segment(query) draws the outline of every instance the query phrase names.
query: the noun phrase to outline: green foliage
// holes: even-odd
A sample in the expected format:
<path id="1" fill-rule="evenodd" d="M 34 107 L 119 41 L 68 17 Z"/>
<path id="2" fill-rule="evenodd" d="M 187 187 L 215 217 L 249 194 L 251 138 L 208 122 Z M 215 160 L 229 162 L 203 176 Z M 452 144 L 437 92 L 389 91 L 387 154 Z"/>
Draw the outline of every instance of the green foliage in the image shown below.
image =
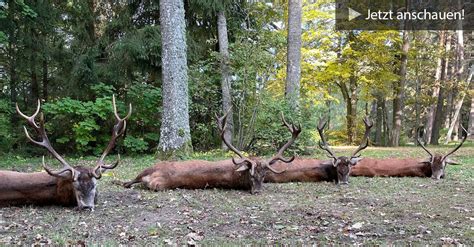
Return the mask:
<path id="1" fill-rule="evenodd" d="M 300 154 L 307 153 L 306 147 L 314 146 L 316 141 L 314 133 L 316 130 L 316 120 L 321 111 L 318 107 L 312 105 L 307 107 L 302 107 L 301 113 L 297 114 L 291 111 L 285 99 L 266 94 L 262 99 L 262 103 L 258 111 L 255 123 L 254 136 L 255 140 L 251 151 L 259 155 L 264 154 L 273 155 L 292 137 L 287 128 L 282 126 L 281 115 L 282 113 L 285 117 L 286 121 L 290 124 L 300 125 L 302 127 L 302 131 L 295 143 L 288 150 L 292 153 L 296 152 Z"/>
<path id="2" fill-rule="evenodd" d="M 202 150 L 208 150 L 213 148 L 220 143 L 219 139 L 216 133 L 214 114 L 220 113 L 222 97 L 221 99 L 220 79 L 217 60 L 214 56 L 210 58 L 190 66 L 189 79 L 189 90 L 191 99 L 190 108 L 190 124 L 192 144 L 195 149 Z"/>
<path id="3" fill-rule="evenodd" d="M 127 151 L 134 153 L 143 153 L 147 151 L 148 151 L 149 147 L 147 142 L 142 139 L 144 138 L 136 138 L 131 136 L 127 136 L 124 141 L 124 145 Z"/>
<path id="4" fill-rule="evenodd" d="M 9 152 L 17 139 L 15 133 L 14 135 L 13 127 L 10 121 L 13 112 L 10 104 L 8 100 L 2 99 L 0 99 L 0 153 L 2 153 Z"/>
<path id="5" fill-rule="evenodd" d="M 52 138 L 57 143 L 55 147 L 60 150 L 75 151 L 82 153 L 99 153 L 104 149 L 110 139 L 110 132 L 114 123 L 114 118 L 112 114 L 112 105 L 111 96 L 114 90 L 112 86 L 99 83 L 90 88 L 97 95 L 95 100 L 87 101 L 76 100 L 68 97 L 44 104 L 43 109 L 46 114 L 52 118 L 47 121 L 46 126 L 50 131 Z M 161 90 L 149 85 L 137 83 L 131 86 L 129 93 L 130 102 L 133 106 L 134 110 L 131 117 L 127 122 L 127 135 L 124 142 L 125 150 L 132 153 L 140 153 L 145 152 L 156 145 L 159 139 L 158 133 L 159 125 L 158 105 L 161 100 Z M 124 116 L 128 110 L 126 105 L 119 102 L 117 104 L 119 115 Z"/>
<path id="6" fill-rule="evenodd" d="M 99 134 L 106 116 L 110 116 L 111 108 L 111 97 L 107 98 L 99 98 L 94 101 L 84 101 L 75 100 L 67 97 L 53 102 L 49 102 L 43 105 L 43 109 L 46 115 L 51 117 L 47 122 L 46 126 L 53 140 L 58 139 L 57 142 L 64 145 L 55 145 L 55 149 L 72 151 L 71 147 L 75 147 L 80 153 L 91 152 L 98 153 L 104 146 L 102 140 L 107 138 L 103 135 Z M 108 109 L 104 106 L 108 103 Z"/>
<path id="7" fill-rule="evenodd" d="M 133 138 L 128 141 L 127 147 L 132 147 L 132 149 L 126 151 L 139 152 L 150 151 L 158 145 L 161 122 L 161 103 L 162 99 L 161 94 L 161 89 L 148 84 L 134 83 L 130 88 L 127 95 L 127 101 L 131 103 L 134 110 L 127 126 L 128 130 L 127 138 Z M 126 109 L 124 105 L 121 112 L 126 112 Z"/>
<path id="8" fill-rule="evenodd" d="M 6 32 L 0 31 L 0 44 L 3 44 L 7 42 L 7 35 L 4 33 Z"/>
<path id="9" fill-rule="evenodd" d="M 393 83 L 399 80 L 398 74 L 401 42 L 399 31 L 335 31 L 333 22 L 334 0 L 303 1 L 301 63 L 301 112 L 296 115 L 289 111 L 284 99 L 286 73 L 287 37 L 287 2 L 212 0 L 186 0 L 186 28 L 192 146 L 198 151 L 207 151 L 220 147 L 221 141 L 216 129 L 214 115 L 222 113 L 221 78 L 219 44 L 217 40 L 217 12 L 224 11 L 226 15 L 230 55 L 229 66 L 232 77 L 232 100 L 234 116 L 234 145 L 248 152 L 272 155 L 290 136 L 280 124 L 280 111 L 286 114 L 288 120 L 301 123 L 304 131 L 291 151 L 304 151 L 302 147 L 312 147 L 319 138 L 315 128 L 318 117 L 331 115 L 331 129 L 326 130 L 331 145 L 347 143 L 346 102 L 357 102 L 357 119 L 351 129 L 355 129 L 353 143 L 357 144 L 363 132 L 361 108 L 369 108 L 375 97 L 385 104 L 384 121 L 391 122 L 393 91 Z M 19 121 L 9 120 L 15 117 L 13 105 L 17 101 L 27 113 L 39 97 L 45 102 L 46 127 L 56 149 L 68 153 L 95 154 L 103 150 L 110 137 L 110 130 L 114 123 L 111 111 L 111 94 L 116 93 L 120 115 L 126 114 L 127 105 L 122 102 L 132 103 L 134 111 L 127 123 L 127 129 L 122 148 L 131 153 L 151 153 L 159 142 L 161 121 L 161 36 L 159 22 L 159 1 L 120 1 L 109 4 L 97 4 L 93 1 L 44 1 L 10 0 L 0 5 L 0 47 L 0 61 L 4 62 L 0 78 L 0 153 L 27 148 L 35 151 L 36 147 L 26 142 Z M 431 98 L 437 59 L 446 55 L 454 65 L 454 46 L 450 53 L 438 48 L 439 33 L 430 31 L 412 31 L 410 35 L 411 45 L 409 56 L 405 94 L 404 129 L 408 137 L 418 125 L 423 124 L 426 107 L 436 102 L 438 98 Z M 454 78 L 447 78 L 443 83 L 444 92 L 459 92 L 460 88 Z M 466 123 L 469 107 L 464 106 L 460 118 Z M 382 131 L 386 140 L 391 127 L 389 122 Z"/>

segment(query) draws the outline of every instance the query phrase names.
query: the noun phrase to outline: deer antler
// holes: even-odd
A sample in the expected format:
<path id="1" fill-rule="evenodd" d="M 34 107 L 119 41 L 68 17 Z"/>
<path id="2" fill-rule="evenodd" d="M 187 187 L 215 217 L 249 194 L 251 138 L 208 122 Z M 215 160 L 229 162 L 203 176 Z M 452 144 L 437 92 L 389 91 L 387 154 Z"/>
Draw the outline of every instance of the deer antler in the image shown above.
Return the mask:
<path id="1" fill-rule="evenodd" d="M 369 141 L 369 136 L 371 127 L 372 129 L 373 123 L 367 116 L 363 119 L 365 127 L 365 133 L 362 142 L 358 148 L 354 151 L 351 157 L 354 158 L 360 157 L 360 153 L 359 155 L 356 154 L 368 147 Z"/>
<path id="2" fill-rule="evenodd" d="M 43 160 L 43 166 L 46 172 L 52 176 L 58 177 L 62 177 L 62 173 L 69 171 L 71 174 L 71 178 L 75 181 L 77 178 L 77 174 L 75 169 L 71 166 L 55 151 L 50 142 L 45 130 L 44 123 L 44 117 L 42 113 L 40 115 L 40 121 L 38 125 L 35 121 L 36 116 L 40 113 L 40 108 L 41 104 L 39 99 L 37 103 L 37 108 L 34 114 L 30 116 L 23 114 L 20 110 L 17 103 L 16 106 L 16 110 L 18 114 L 27 120 L 29 125 L 35 130 L 42 140 L 38 141 L 32 139 L 26 127 L 24 125 L 24 131 L 27 138 L 33 143 L 39 146 L 46 148 L 64 167 L 58 171 L 54 171 L 50 168 L 44 163 L 44 157 Z"/>
<path id="3" fill-rule="evenodd" d="M 459 145 L 454 148 L 454 149 L 444 156 L 443 156 L 442 160 L 444 160 L 450 155 L 457 151 L 463 144 L 466 141 L 468 134 L 467 130 L 461 125 L 461 127 L 463 131 L 463 138 Z"/>
<path id="4" fill-rule="evenodd" d="M 241 160 L 237 161 L 233 158 L 232 159 L 233 163 L 238 166 L 240 166 L 246 163 L 252 164 L 252 168 L 253 168 L 254 164 L 251 160 L 243 156 L 243 154 L 236 148 L 225 138 L 224 134 L 226 127 L 226 122 L 227 116 L 232 108 L 228 108 L 230 109 L 221 117 L 218 117 L 217 113 L 216 115 L 215 115 L 217 123 L 218 129 L 219 129 L 221 138 L 228 148 L 231 150 L 240 157 Z"/>
<path id="5" fill-rule="evenodd" d="M 112 101 L 113 109 L 116 122 L 113 128 L 111 140 L 110 140 L 108 145 L 101 156 L 96 166 L 92 175 L 96 178 L 100 179 L 104 170 L 110 169 L 114 169 L 118 164 L 120 160 L 120 155 L 118 155 L 117 161 L 110 165 L 105 165 L 104 159 L 115 146 L 117 139 L 125 132 L 126 128 L 126 120 L 131 116 L 132 110 L 132 106 L 133 105 L 129 104 L 129 110 L 127 114 L 124 118 L 120 118 L 119 113 L 118 115 L 115 97 L 113 94 Z"/>
<path id="6" fill-rule="evenodd" d="M 285 159 L 283 156 L 284 151 L 290 146 L 292 145 L 300 133 L 301 131 L 301 125 L 296 126 L 292 122 L 291 126 L 285 119 L 283 113 L 281 113 L 281 116 L 282 126 L 284 126 L 289 130 L 292 135 L 291 139 L 285 144 L 280 148 L 276 155 L 272 157 L 268 163 L 270 166 L 274 163 L 279 160 L 283 162 L 288 163 L 292 162 L 295 158 L 295 155 L 288 159 Z M 273 172 L 278 173 L 280 173 L 275 170 L 269 166 L 267 167 Z"/>
<path id="7" fill-rule="evenodd" d="M 318 144 L 320 148 L 326 151 L 329 155 L 327 155 L 328 157 L 333 159 L 335 162 L 337 159 L 334 153 L 329 147 L 324 136 L 324 134 L 323 132 L 325 127 L 327 123 L 327 121 L 325 121 L 322 119 L 320 119 L 317 129 L 321 139 Z"/>
<path id="8" fill-rule="evenodd" d="M 417 142 L 422 148 L 423 149 L 429 154 L 430 158 L 430 162 L 434 161 L 433 160 L 433 155 L 423 144 L 419 137 L 419 135 L 416 139 Z"/>

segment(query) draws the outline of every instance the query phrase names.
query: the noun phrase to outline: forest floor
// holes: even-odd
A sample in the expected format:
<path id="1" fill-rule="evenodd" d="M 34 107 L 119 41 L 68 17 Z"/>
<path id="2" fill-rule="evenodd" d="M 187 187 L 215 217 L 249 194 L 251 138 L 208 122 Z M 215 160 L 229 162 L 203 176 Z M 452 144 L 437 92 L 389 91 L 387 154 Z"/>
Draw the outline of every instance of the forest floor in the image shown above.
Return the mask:
<path id="1" fill-rule="evenodd" d="M 474 146 L 470 144 L 457 151 L 452 157 L 464 165 L 447 167 L 447 177 L 437 182 L 428 178 L 373 178 L 351 177 L 349 186 L 337 186 L 331 183 L 305 183 L 265 184 L 262 194 L 252 195 L 245 191 L 211 189 L 207 190 L 175 190 L 156 192 L 149 191 L 139 186 L 132 189 L 124 189 L 113 182 L 130 180 L 141 170 L 154 164 L 153 156 L 122 158 L 121 165 L 99 181 L 99 199 L 95 212 L 77 211 L 72 208 L 31 206 L 0 208 L 0 245 L 18 244 L 22 245 L 43 244 L 63 245 L 67 244 L 80 245 L 115 245 L 119 244 L 134 245 L 157 244 L 161 245 L 254 244 L 284 244 L 297 245 L 313 243 L 328 244 L 395 244 L 474 245 Z M 422 148 L 403 147 L 399 148 L 370 148 L 363 152 L 364 157 L 426 157 Z M 9 157 L 0 168 L 27 171 L 40 170 L 40 160 Z M 93 165 L 93 157 L 88 157 L 82 163 Z M 443 153 L 452 147 L 434 148 Z M 337 148 L 335 152 L 350 151 L 345 148 Z M 320 152 L 316 157 L 323 158 Z"/>

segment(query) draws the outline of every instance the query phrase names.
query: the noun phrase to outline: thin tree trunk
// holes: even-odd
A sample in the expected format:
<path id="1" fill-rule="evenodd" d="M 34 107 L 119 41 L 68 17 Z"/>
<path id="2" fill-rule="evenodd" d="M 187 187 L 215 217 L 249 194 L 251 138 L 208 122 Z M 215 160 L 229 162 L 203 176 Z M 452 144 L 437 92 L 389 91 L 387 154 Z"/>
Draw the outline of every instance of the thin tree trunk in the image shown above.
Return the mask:
<path id="1" fill-rule="evenodd" d="M 383 122 L 383 130 L 384 128 L 383 137 L 383 141 L 382 145 L 385 146 L 387 146 L 388 140 L 390 140 L 391 139 L 390 134 L 390 128 L 388 119 L 389 115 L 386 105 L 386 100 L 384 99 L 382 99 L 382 104 Z"/>
<path id="2" fill-rule="evenodd" d="M 404 103 L 404 90 L 406 82 L 406 78 L 408 57 L 408 53 L 410 45 L 409 35 L 407 30 L 403 30 L 403 39 L 401 59 L 400 75 L 400 79 L 398 83 L 395 87 L 395 97 L 393 101 L 393 122 L 392 133 L 391 146 L 395 147 L 399 146 L 400 134 L 401 134 L 403 113 Z"/>
<path id="3" fill-rule="evenodd" d="M 457 61 L 456 81 L 459 86 L 463 86 L 464 64 L 464 39 L 462 27 L 462 21 L 459 25 L 459 21 L 458 24 L 462 29 L 456 31 L 457 35 L 456 55 Z M 461 90 L 458 97 L 460 97 L 455 106 L 453 120 L 452 120 L 447 133 L 445 144 L 451 141 L 451 136 L 454 129 L 457 123 L 459 123 L 458 119 L 464 99 L 466 94 L 465 90 Z M 468 84 L 466 90 L 468 90 L 472 74 L 470 74 L 467 83 Z M 458 0 L 458 7 L 461 7 L 461 2 Z"/>
<path id="4" fill-rule="evenodd" d="M 39 85 L 37 76 L 36 65 L 36 59 L 35 57 L 36 55 L 34 51 L 30 58 L 31 66 L 30 64 L 31 75 L 30 73 L 31 79 L 31 90 L 32 102 L 36 102 L 39 98 Z"/>
<path id="5" fill-rule="evenodd" d="M 217 14 L 218 38 L 219 46 L 219 50 L 221 57 L 221 80 L 222 100 L 222 104 L 223 114 L 229 111 L 226 122 L 226 128 L 224 131 L 224 138 L 232 144 L 233 126 L 233 113 L 231 107 L 232 107 L 231 88 L 231 80 L 229 68 L 228 64 L 229 60 L 228 42 L 227 27 L 225 13 L 224 11 L 219 11 Z M 228 146 L 222 143 L 222 150 L 228 150 Z"/>
<path id="6" fill-rule="evenodd" d="M 443 121 L 442 120 L 444 112 L 443 111 L 443 107 L 445 95 L 444 90 L 443 88 L 440 88 L 439 96 L 438 97 L 436 109 L 436 113 L 433 122 L 433 126 L 431 140 L 430 144 L 434 145 L 438 145 L 439 144 L 439 140 L 440 134 L 439 134 L 441 126 Z"/>
<path id="7" fill-rule="evenodd" d="M 471 105 L 469 117 L 469 124 L 467 128 L 469 134 L 470 132 L 471 134 L 469 138 L 469 139 L 474 140 L 474 96 L 471 96 Z"/>
<path id="8" fill-rule="evenodd" d="M 441 69 L 440 84 L 440 89 L 437 102 L 435 114 L 433 122 L 433 126 L 431 136 L 431 140 L 430 144 L 435 145 L 439 144 L 440 131 L 442 126 L 444 122 L 445 114 L 444 104 L 446 95 L 445 89 L 443 86 L 446 80 L 447 72 L 447 68 L 449 65 L 447 62 L 446 55 L 443 56 L 443 61 Z M 447 54 L 450 47 L 448 44 L 448 42 L 445 42 L 445 54 Z M 449 39 L 450 34 L 448 32 L 446 35 L 446 41 Z"/>
<path id="9" fill-rule="evenodd" d="M 435 81 L 432 94 L 432 99 L 437 99 L 440 94 L 441 82 L 441 77 L 444 60 L 443 56 L 440 53 L 437 59 L 437 63 L 435 75 Z M 436 109 L 437 103 L 435 102 L 429 106 L 427 114 L 426 124 L 425 131 L 426 129 L 425 138 L 425 143 L 431 143 L 431 139 L 434 121 L 434 118 L 436 114 Z M 443 30 L 439 32 L 439 43 L 438 48 L 439 52 L 444 51 L 445 47 L 446 35 L 446 31 Z"/>
<path id="10" fill-rule="evenodd" d="M 460 94 L 461 98 L 457 101 L 455 108 L 454 119 L 458 119 L 460 114 L 461 109 L 466 93 L 464 89 Z M 473 76 L 473 71 L 472 69 L 466 81 L 467 83 L 466 90 L 468 90 Z M 453 130 L 456 125 L 454 124 L 458 121 L 453 121 L 453 123 L 450 127 L 447 134 L 447 137 L 451 136 Z M 446 139 L 445 143 L 447 143 L 451 140 L 447 138 Z"/>
<path id="11" fill-rule="evenodd" d="M 183 0 L 160 0 L 160 20 L 162 44 L 162 69 L 163 83 L 162 88 L 163 108 L 160 140 L 158 148 L 160 158 L 175 158 L 181 155 L 188 155 L 192 150 L 189 121 L 187 59 L 186 52 L 187 48 L 186 43 L 185 16 Z"/>
<path id="12" fill-rule="evenodd" d="M 328 129 L 332 129 L 332 123 L 331 119 L 332 121 L 331 114 L 332 114 L 331 109 L 331 102 L 330 100 L 326 100 L 327 117 L 327 123 Z M 331 94 L 331 88 L 328 89 L 328 94 Z"/>
<path id="13" fill-rule="evenodd" d="M 356 79 L 353 75 L 349 79 L 350 86 L 349 84 L 349 86 L 350 92 L 347 93 L 351 95 L 347 98 L 346 107 L 346 108 L 347 114 L 346 112 L 347 127 L 348 143 L 351 144 L 355 141 L 356 132 L 355 134 L 356 127 L 357 111 L 358 96 L 357 93 L 357 84 Z"/>
<path id="14" fill-rule="evenodd" d="M 384 100 L 383 98 L 383 94 L 381 93 L 379 93 L 376 98 L 377 109 L 376 110 L 376 129 L 375 142 L 378 146 L 382 146 L 383 131 L 382 126 L 383 128 L 383 107 L 382 105 Z"/>
<path id="15" fill-rule="evenodd" d="M 43 99 L 46 100 L 47 100 L 48 96 L 48 86 L 49 82 L 48 77 L 48 66 L 47 59 L 45 58 L 42 63 L 42 75 Z"/>
<path id="16" fill-rule="evenodd" d="M 300 89 L 301 65 L 301 37 L 302 29 L 301 31 L 302 9 L 302 0 L 289 0 L 288 21 L 287 51 L 287 75 L 286 80 L 285 95 L 290 106 L 293 110 L 297 111 L 299 107 Z"/>
<path id="17" fill-rule="evenodd" d="M 420 104 L 419 99 L 421 92 L 421 85 L 418 74 L 418 68 L 416 71 L 416 85 L 415 104 L 415 134 L 414 139 L 418 138 L 418 129 L 420 126 Z M 414 141 L 415 145 L 418 145 L 416 141 Z"/>
<path id="18" fill-rule="evenodd" d="M 446 49 L 444 73 L 445 76 L 443 86 L 444 87 L 446 104 L 444 110 L 445 115 L 443 115 L 444 119 L 443 120 L 443 124 L 441 128 L 449 128 L 450 123 L 451 124 L 454 100 L 453 92 L 455 89 L 454 83 L 450 83 L 453 81 L 453 76 L 456 70 L 457 60 L 450 61 L 450 59 L 453 35 L 448 33 L 446 40 Z"/>
<path id="19" fill-rule="evenodd" d="M 453 107 L 455 94 L 454 93 L 455 90 L 453 85 L 453 87 L 449 88 L 449 90 L 447 90 L 446 107 L 446 119 L 444 122 L 444 128 L 449 128 L 449 127 L 453 121 Z"/>

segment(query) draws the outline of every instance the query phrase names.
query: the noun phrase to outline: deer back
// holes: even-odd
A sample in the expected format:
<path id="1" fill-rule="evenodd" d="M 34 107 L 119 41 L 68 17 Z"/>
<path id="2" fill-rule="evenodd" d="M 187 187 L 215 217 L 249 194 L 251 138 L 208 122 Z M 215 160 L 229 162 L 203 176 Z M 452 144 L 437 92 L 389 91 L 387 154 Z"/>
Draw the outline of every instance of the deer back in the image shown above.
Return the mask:
<path id="1" fill-rule="evenodd" d="M 265 182 L 274 183 L 301 182 L 321 182 L 326 181 L 331 182 L 336 181 L 337 177 L 336 168 L 332 165 L 323 164 L 325 160 L 311 159 L 307 159 L 297 158 L 289 164 L 286 164 L 282 162 L 278 162 L 273 166 L 277 169 L 282 170 L 286 169 L 285 173 L 278 174 L 272 173 L 268 173 L 265 178 Z"/>
<path id="2" fill-rule="evenodd" d="M 73 206 L 77 204 L 71 181 L 51 176 L 45 172 L 25 173 L 10 171 L 0 171 L 0 206 L 10 206 L 30 204 L 41 205 L 54 205 Z"/>
<path id="3" fill-rule="evenodd" d="M 235 166 L 231 160 L 212 161 L 196 160 L 189 160 L 187 161 L 161 162 L 151 167 L 146 169 L 135 178 L 135 183 L 142 183 L 151 190 L 160 190 L 181 188 L 188 189 L 221 188 L 244 189 L 249 189 L 248 179 L 244 178 L 245 174 L 235 171 Z"/>
<path id="4" fill-rule="evenodd" d="M 388 177 L 431 177 L 431 169 L 429 165 L 421 163 L 423 161 L 419 159 L 409 158 L 399 159 L 395 158 L 377 159 L 369 158 L 365 158 L 360 161 L 358 165 L 353 168 L 351 172 L 351 176 L 360 176 L 373 177 L 377 176 Z"/>

